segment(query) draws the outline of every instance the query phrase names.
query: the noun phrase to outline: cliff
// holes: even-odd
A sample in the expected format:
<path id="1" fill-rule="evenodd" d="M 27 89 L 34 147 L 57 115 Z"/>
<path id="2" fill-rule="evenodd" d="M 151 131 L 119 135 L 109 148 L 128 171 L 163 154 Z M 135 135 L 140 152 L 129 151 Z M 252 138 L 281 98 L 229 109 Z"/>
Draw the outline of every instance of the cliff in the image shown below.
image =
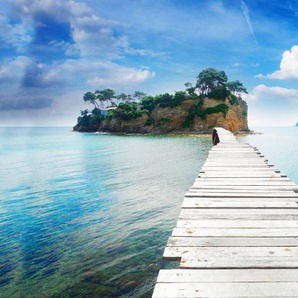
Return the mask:
<path id="1" fill-rule="evenodd" d="M 222 127 L 233 132 L 244 131 L 248 131 L 247 116 L 247 104 L 239 97 L 236 102 L 231 102 L 228 98 L 220 101 L 215 99 L 204 98 L 198 108 L 198 100 L 194 100 L 190 99 L 182 101 L 181 104 L 174 107 L 156 107 L 149 113 L 143 112 L 138 118 L 127 120 L 123 120 L 116 116 L 107 118 L 97 127 L 97 131 L 102 132 L 131 133 L 151 133 L 155 134 L 172 133 L 210 132 L 213 127 Z M 74 131 L 89 131 L 86 127 L 75 126 Z M 92 126 L 92 132 L 96 128 Z"/>

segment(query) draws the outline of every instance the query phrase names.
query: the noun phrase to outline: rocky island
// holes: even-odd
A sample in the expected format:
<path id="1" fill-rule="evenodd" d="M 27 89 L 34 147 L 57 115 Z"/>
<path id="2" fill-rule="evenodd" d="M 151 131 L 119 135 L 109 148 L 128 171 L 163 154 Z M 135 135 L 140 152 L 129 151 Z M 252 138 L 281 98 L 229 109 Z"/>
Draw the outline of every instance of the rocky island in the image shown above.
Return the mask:
<path id="1" fill-rule="evenodd" d="M 217 70 L 213 68 L 209 68 L 204 70 L 198 75 L 196 84 L 186 83 L 186 91 L 178 91 L 173 95 L 167 93 L 154 96 L 149 96 L 139 91 L 135 92 L 133 96 L 122 94 L 116 96 L 114 91 L 110 89 L 98 90 L 94 92 L 88 92 L 83 96 L 84 101 L 93 104 L 95 108 L 91 111 L 87 110 L 82 111 L 77 124 L 73 129 L 80 132 L 97 132 L 166 134 L 167 133 L 209 133 L 213 127 L 222 127 L 234 132 L 248 131 L 247 116 L 247 104 L 241 97 L 241 93 L 247 93 L 247 91 L 239 81 L 235 81 L 229 82 L 225 72 Z M 110 107 L 103 108 L 104 103 Z"/>

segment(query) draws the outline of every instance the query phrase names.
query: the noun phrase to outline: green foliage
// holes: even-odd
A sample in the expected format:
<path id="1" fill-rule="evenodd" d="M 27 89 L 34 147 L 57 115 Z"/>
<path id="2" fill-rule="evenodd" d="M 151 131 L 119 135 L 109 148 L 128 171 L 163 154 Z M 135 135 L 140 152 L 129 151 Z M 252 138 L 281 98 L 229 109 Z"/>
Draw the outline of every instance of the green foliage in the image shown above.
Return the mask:
<path id="1" fill-rule="evenodd" d="M 229 101 L 231 105 L 238 104 L 239 104 L 237 97 L 233 94 L 230 94 L 228 98 Z"/>
<path id="2" fill-rule="evenodd" d="M 108 89 L 101 90 L 97 90 L 95 91 L 96 97 L 101 103 L 102 106 L 104 102 L 107 102 L 111 107 L 113 104 L 112 99 L 115 98 L 115 91 L 111 89 L 107 88 Z"/>
<path id="3" fill-rule="evenodd" d="M 77 125 L 80 126 L 89 126 L 90 124 L 90 120 L 91 116 L 89 115 L 85 115 L 78 117 L 77 121 Z"/>
<path id="4" fill-rule="evenodd" d="M 243 111 L 242 114 L 242 116 L 247 116 L 247 111 Z"/>
<path id="5" fill-rule="evenodd" d="M 202 107 L 204 103 L 204 101 L 203 97 L 197 97 L 199 98 L 197 102 L 189 109 L 188 114 L 186 117 L 185 121 L 183 122 L 181 126 L 182 128 L 186 128 L 190 127 L 193 122 L 194 119 L 196 115 L 200 112 Z"/>
<path id="6" fill-rule="evenodd" d="M 147 96 L 142 99 L 141 104 L 145 110 L 146 110 L 150 113 L 149 114 L 152 112 L 156 105 L 155 104 L 155 98 L 151 96 Z"/>
<path id="7" fill-rule="evenodd" d="M 186 91 L 190 96 L 195 94 L 195 91 L 196 87 L 192 87 L 194 86 L 190 83 L 188 82 L 184 84 L 186 87 Z"/>
<path id="8" fill-rule="evenodd" d="M 246 93 L 246 94 L 248 93 L 247 90 L 239 80 L 235 80 L 237 81 L 228 82 L 227 84 L 227 88 L 232 92 L 232 94 L 240 96 L 241 93 Z"/>
<path id="9" fill-rule="evenodd" d="M 119 104 L 117 109 L 113 110 L 113 116 L 122 120 L 129 121 L 127 120 L 135 119 L 143 115 L 143 111 L 138 110 L 138 105 L 135 103 L 131 103 L 125 102 L 127 103 L 121 103 Z"/>
<path id="10" fill-rule="evenodd" d="M 201 94 L 207 94 L 214 90 L 215 88 L 220 87 L 225 87 L 227 83 L 228 79 L 224 71 L 219 71 L 214 68 L 208 68 L 199 73 L 197 80 L 196 86 L 199 90 Z"/>
<path id="11" fill-rule="evenodd" d="M 210 98 L 212 98 L 218 100 L 224 100 L 228 97 L 230 93 L 229 90 L 227 90 L 225 86 L 218 86 L 213 89 L 211 89 L 213 90 L 206 95 Z"/>
<path id="12" fill-rule="evenodd" d="M 145 121 L 144 126 L 150 126 L 154 124 L 154 119 L 150 117 Z"/>
<path id="13" fill-rule="evenodd" d="M 227 113 L 229 109 L 229 107 L 225 104 L 220 104 L 214 107 L 211 107 L 204 109 L 199 110 L 196 114 L 198 116 L 202 118 L 202 119 L 206 119 L 206 116 L 210 114 L 218 113 L 222 112 L 224 115 L 225 118 Z"/>
<path id="14" fill-rule="evenodd" d="M 96 97 L 95 93 L 88 91 L 90 92 L 85 93 L 83 97 L 83 100 L 86 102 L 88 102 L 92 104 L 97 108 L 98 108 L 98 103 L 96 101 Z"/>
<path id="15" fill-rule="evenodd" d="M 167 124 L 171 122 L 171 120 L 166 118 L 161 118 L 157 126 L 158 127 L 160 127 Z"/>
<path id="16" fill-rule="evenodd" d="M 173 107 L 175 106 L 173 99 L 173 96 L 168 93 L 164 93 L 166 94 L 161 94 L 156 96 L 155 99 L 156 104 L 158 104 L 160 108 Z"/>
<path id="17" fill-rule="evenodd" d="M 83 126 L 87 127 L 91 125 L 100 125 L 102 122 L 104 118 L 104 117 L 101 113 L 100 109 L 96 108 L 94 108 L 91 113 L 87 110 L 85 110 L 81 111 L 81 115 L 82 116 L 78 117 L 77 125 L 79 126 Z"/>
<path id="18" fill-rule="evenodd" d="M 184 91 L 176 91 L 174 95 L 173 100 L 176 104 L 176 105 L 180 105 L 182 102 L 183 101 L 187 99 L 187 93 Z"/>

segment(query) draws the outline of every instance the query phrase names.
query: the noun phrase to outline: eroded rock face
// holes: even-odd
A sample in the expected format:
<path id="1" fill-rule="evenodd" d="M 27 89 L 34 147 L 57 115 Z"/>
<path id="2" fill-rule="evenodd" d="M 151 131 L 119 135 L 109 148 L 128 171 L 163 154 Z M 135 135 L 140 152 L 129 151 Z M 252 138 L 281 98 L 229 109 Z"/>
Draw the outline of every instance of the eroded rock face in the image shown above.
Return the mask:
<path id="1" fill-rule="evenodd" d="M 222 127 L 233 132 L 244 131 L 248 131 L 247 118 L 247 107 L 245 101 L 239 101 L 238 104 L 231 104 L 227 98 L 225 101 L 220 101 L 213 99 L 205 98 L 202 109 L 213 107 L 224 103 L 230 108 L 225 116 L 222 112 L 206 115 L 205 119 L 195 116 L 192 124 L 186 128 L 182 128 L 182 124 L 185 122 L 186 118 L 189 114 L 189 109 L 197 102 L 194 100 L 189 100 L 183 101 L 181 105 L 173 108 L 168 107 L 164 108 L 155 108 L 151 113 L 150 117 L 145 113 L 140 117 L 126 121 L 114 118 L 109 121 L 104 121 L 99 130 L 103 132 L 135 133 L 153 133 L 186 132 L 184 133 L 193 132 L 209 131 L 214 127 Z"/>
<path id="2" fill-rule="evenodd" d="M 226 115 L 226 117 L 222 112 L 218 113 L 214 113 L 206 116 L 206 119 L 201 119 L 200 117 L 196 116 L 194 120 L 193 128 L 192 130 L 196 131 L 212 129 L 214 127 L 222 127 L 233 132 L 244 131 L 248 131 L 247 114 L 247 108 L 246 103 L 242 102 L 237 105 L 231 105 L 228 100 L 220 102 L 218 100 L 210 99 L 205 99 L 204 104 L 202 107 L 204 109 L 217 106 L 219 103 L 223 103 L 227 105 L 229 109 Z"/>

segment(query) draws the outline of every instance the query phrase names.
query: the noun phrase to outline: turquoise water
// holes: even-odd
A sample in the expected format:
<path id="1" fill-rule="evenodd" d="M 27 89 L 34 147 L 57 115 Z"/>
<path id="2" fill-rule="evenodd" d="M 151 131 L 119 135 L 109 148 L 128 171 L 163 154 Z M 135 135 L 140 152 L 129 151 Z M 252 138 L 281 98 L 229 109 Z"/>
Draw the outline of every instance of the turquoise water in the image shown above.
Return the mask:
<path id="1" fill-rule="evenodd" d="M 211 147 L 210 137 L 160 136 L 126 136 L 76 133 L 65 127 L 40 127 L 2 128 L 0 129 L 1 175 L 0 198 L 0 297 L 150 297 L 160 267 L 169 266 L 161 261 L 162 253 L 179 213 L 180 206 L 186 191 L 193 183 Z"/>

